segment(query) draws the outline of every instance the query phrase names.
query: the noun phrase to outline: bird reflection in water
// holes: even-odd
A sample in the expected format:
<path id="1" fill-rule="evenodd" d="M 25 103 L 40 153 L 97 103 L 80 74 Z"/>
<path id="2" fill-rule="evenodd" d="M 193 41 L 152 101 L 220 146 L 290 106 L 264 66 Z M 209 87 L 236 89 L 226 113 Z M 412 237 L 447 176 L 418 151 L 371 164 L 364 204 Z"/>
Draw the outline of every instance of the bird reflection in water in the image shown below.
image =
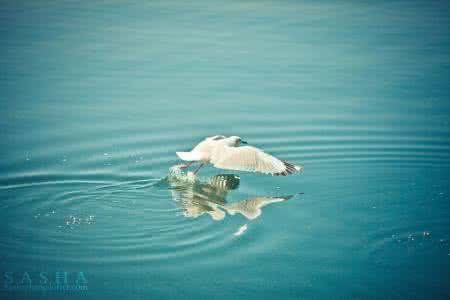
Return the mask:
<path id="1" fill-rule="evenodd" d="M 184 217 L 195 218 L 207 213 L 212 219 L 218 221 L 224 219 L 227 213 L 231 215 L 240 214 L 251 220 L 258 218 L 262 213 L 262 207 L 272 203 L 276 203 L 286 201 L 295 195 L 279 196 L 274 197 L 270 196 L 264 196 L 227 203 L 228 191 L 236 190 L 239 186 L 240 180 L 239 176 L 228 174 L 214 176 L 206 182 L 202 182 L 197 179 L 178 173 L 170 175 L 167 179 L 170 186 L 170 190 L 173 200 L 183 208 Z"/>

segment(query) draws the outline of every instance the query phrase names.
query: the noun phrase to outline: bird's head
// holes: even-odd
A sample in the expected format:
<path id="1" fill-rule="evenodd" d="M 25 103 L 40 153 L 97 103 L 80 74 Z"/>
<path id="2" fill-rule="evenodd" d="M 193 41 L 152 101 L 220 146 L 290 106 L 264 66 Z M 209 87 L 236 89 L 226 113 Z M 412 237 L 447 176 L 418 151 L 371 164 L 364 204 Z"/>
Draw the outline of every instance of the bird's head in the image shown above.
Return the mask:
<path id="1" fill-rule="evenodd" d="M 240 145 L 241 144 L 247 144 L 247 142 L 243 140 L 238 136 L 232 136 L 228 138 L 227 139 L 227 143 L 229 146 L 236 147 Z"/>

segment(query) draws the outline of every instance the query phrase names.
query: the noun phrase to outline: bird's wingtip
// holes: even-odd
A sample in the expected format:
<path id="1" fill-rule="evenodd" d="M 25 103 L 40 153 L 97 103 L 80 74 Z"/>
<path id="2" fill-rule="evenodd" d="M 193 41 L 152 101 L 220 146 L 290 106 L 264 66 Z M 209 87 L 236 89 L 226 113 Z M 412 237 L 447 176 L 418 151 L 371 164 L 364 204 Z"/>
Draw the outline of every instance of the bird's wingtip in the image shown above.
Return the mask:
<path id="1" fill-rule="evenodd" d="M 278 176 L 285 176 L 299 172 L 303 172 L 304 167 L 302 166 L 297 166 L 290 163 L 286 161 L 282 161 L 286 169 L 285 170 L 285 171 L 273 174 L 273 175 Z"/>

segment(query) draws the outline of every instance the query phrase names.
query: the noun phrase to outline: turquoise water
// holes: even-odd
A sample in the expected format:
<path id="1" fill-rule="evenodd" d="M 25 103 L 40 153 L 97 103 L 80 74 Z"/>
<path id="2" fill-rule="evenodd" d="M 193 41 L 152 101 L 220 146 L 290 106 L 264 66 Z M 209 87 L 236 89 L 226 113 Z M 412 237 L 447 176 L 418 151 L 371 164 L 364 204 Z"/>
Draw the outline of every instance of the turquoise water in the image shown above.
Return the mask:
<path id="1" fill-rule="evenodd" d="M 264 1 L 128 1 L 84 1 L 3 1 L 0 7 L 0 202 L 2 299 L 302 299 L 445 299 L 450 297 L 450 90 L 450 5 L 444 1 L 389 1 L 383 2 L 283 1 L 276 3 Z M 280 177 L 204 168 L 196 181 L 169 169 L 179 162 L 174 151 L 186 151 L 207 136 L 219 134 L 236 135 L 274 155 L 305 167 L 303 174 Z M 68 284 L 87 288 L 74 291 L 52 290 L 51 284 L 63 283 L 66 271 Z M 31 290 L 29 286 L 43 286 L 47 291 Z"/>

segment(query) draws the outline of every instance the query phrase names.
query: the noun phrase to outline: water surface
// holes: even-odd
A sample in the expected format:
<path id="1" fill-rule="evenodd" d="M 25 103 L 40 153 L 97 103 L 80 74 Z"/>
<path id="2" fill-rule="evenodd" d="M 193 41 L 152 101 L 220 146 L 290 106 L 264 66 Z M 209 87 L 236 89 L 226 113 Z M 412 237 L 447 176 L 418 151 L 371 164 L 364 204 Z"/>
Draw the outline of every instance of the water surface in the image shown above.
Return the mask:
<path id="1" fill-rule="evenodd" d="M 7 279 L 4 272 L 11 272 L 17 284 L 27 271 L 35 284 L 43 271 L 54 282 L 55 272 L 84 273 L 88 291 L 1 291 L 1 299 L 107 299 L 119 297 L 126 299 L 382 299 L 398 298 L 441 299 L 450 298 L 450 96 L 448 89 L 450 70 L 450 5 L 444 1 L 347 2 L 329 1 L 283 1 L 279 3 L 264 1 L 196 2 L 172 1 L 86 2 L 60 1 L 3 1 L 0 10 L 0 204 L 1 236 L 0 240 L 2 287 Z M 170 168 L 179 162 L 174 151 L 186 151 L 208 135 L 236 135 L 274 155 L 305 167 L 304 173 L 285 178 L 205 168 L 194 183 L 181 174 L 170 175 Z"/>

